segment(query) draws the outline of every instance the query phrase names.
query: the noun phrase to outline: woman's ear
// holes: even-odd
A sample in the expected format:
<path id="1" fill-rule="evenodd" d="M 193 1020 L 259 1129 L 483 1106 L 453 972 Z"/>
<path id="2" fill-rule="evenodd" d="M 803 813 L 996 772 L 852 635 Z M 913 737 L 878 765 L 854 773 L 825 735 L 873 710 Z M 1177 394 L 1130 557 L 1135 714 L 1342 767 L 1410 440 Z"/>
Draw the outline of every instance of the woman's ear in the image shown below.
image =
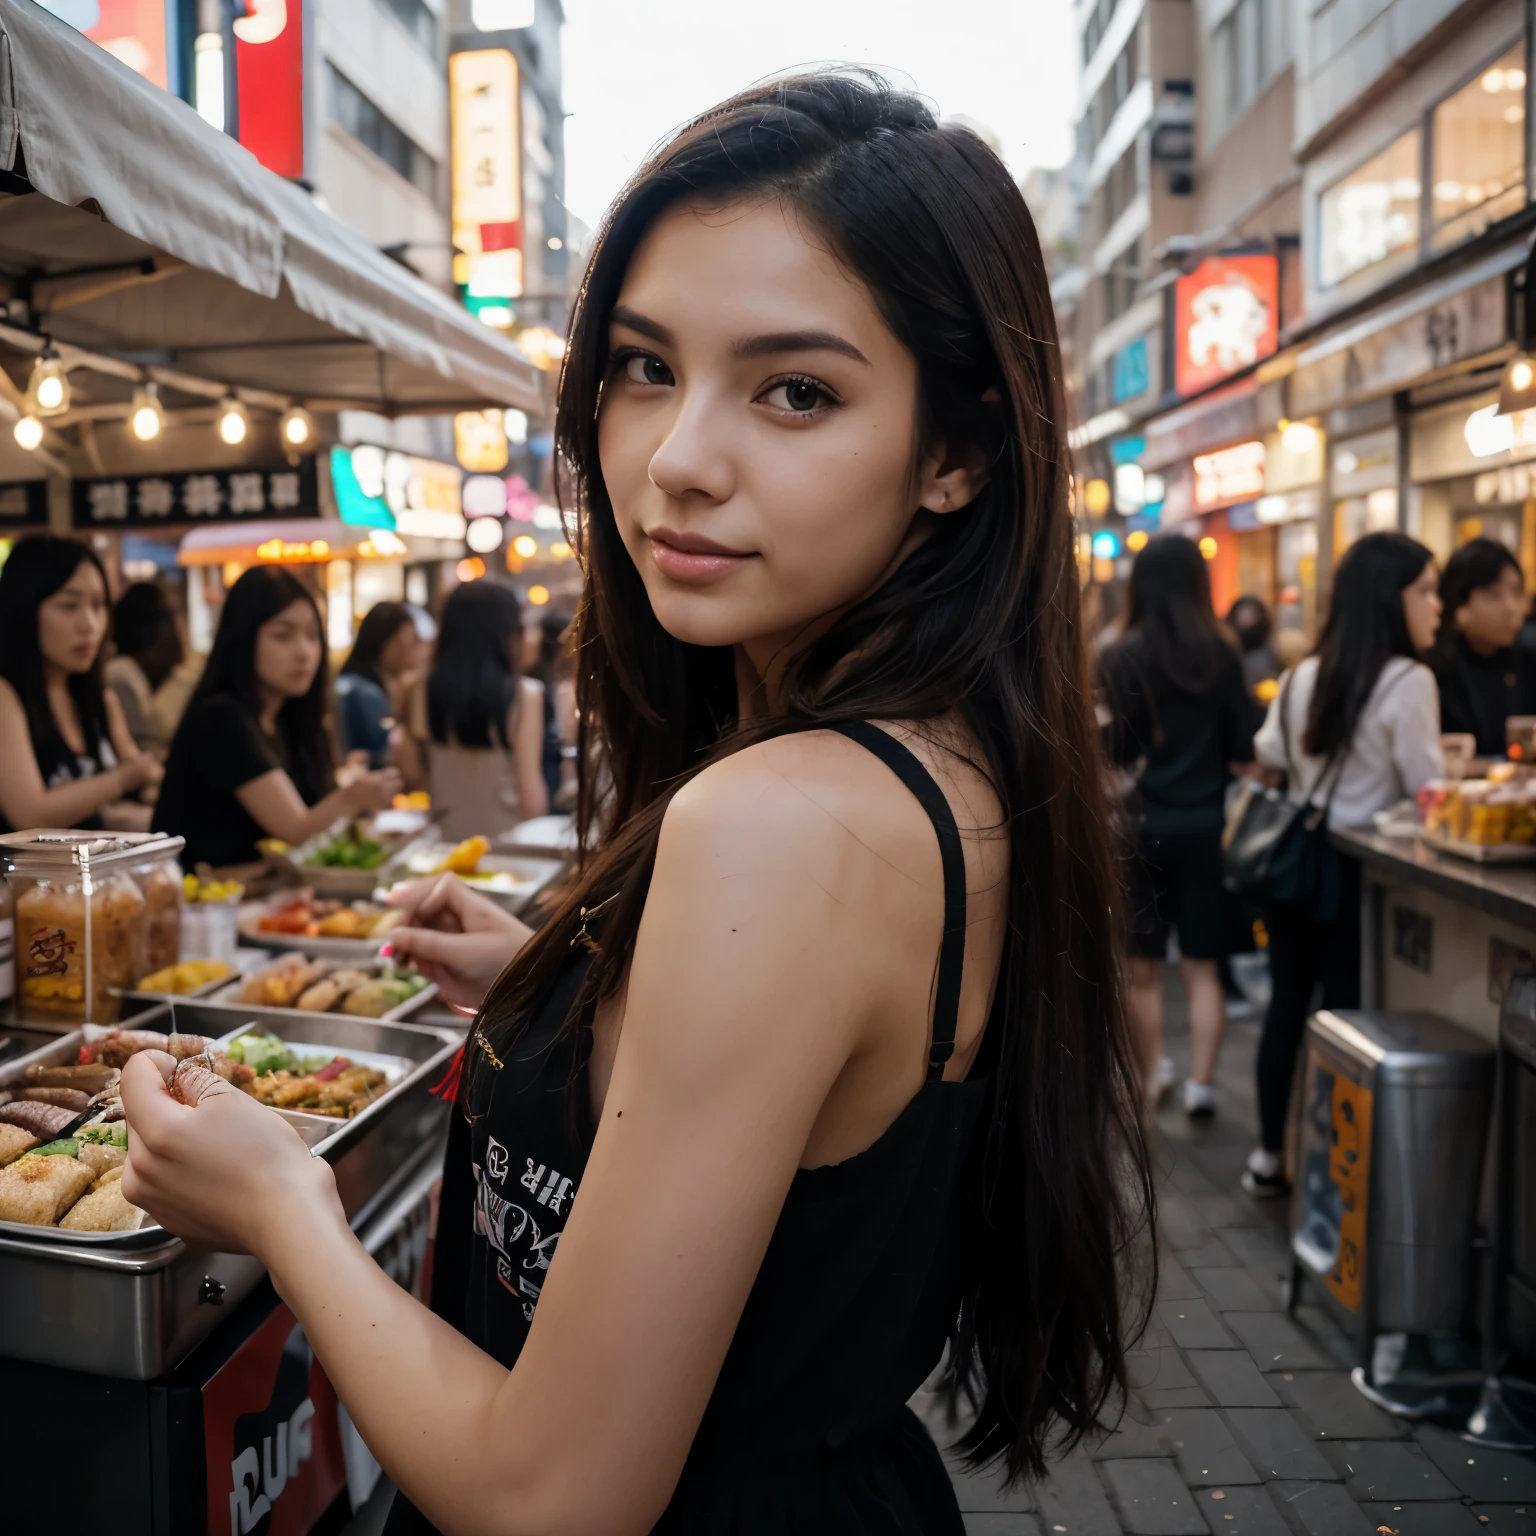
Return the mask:
<path id="1" fill-rule="evenodd" d="M 946 452 L 940 451 L 926 458 L 918 475 L 918 507 L 940 514 L 958 511 L 969 505 L 987 484 L 990 477 L 985 467 L 972 457 L 950 458 Z"/>

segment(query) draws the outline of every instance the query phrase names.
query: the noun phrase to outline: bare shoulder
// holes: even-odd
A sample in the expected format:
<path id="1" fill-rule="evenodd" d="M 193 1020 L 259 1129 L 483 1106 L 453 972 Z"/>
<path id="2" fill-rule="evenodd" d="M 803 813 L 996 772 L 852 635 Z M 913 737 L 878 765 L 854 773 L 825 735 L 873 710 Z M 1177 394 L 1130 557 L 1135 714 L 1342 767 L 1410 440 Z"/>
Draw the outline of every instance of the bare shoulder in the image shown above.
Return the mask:
<path id="1" fill-rule="evenodd" d="M 18 693 L 9 681 L 0 676 L 0 714 L 16 719 L 24 718 L 24 709 Z"/>

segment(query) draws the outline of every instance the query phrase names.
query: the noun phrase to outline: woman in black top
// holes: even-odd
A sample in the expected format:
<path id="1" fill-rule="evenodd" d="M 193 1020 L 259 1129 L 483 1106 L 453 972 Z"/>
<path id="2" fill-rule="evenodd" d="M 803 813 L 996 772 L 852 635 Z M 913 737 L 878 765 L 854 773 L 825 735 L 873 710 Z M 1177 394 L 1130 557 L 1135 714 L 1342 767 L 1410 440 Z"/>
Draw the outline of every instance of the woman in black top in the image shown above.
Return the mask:
<path id="1" fill-rule="evenodd" d="M 344 817 L 387 806 L 400 780 L 393 771 L 359 774 L 342 787 L 335 786 L 333 750 L 327 720 L 328 680 L 319 610 L 308 590 L 286 569 L 265 566 L 248 569 L 228 591 L 207 665 L 172 743 L 153 828 L 185 838 L 184 862 L 226 868 L 258 860 L 257 840 L 268 836 L 297 845 Z"/>
<path id="2" fill-rule="evenodd" d="M 340 743 L 344 754 L 365 753 L 368 766 L 377 770 L 392 765 L 392 743 L 400 743 L 399 718 L 406 691 L 426 660 L 426 646 L 419 633 L 409 604 L 388 601 L 376 603 L 362 619 L 351 651 L 338 676 L 336 687 Z M 404 763 L 393 763 L 409 775 Z M 410 761 L 415 764 L 414 742 Z"/>
<path id="3" fill-rule="evenodd" d="M 182 1234 L 260 1255 L 368 1444 L 400 1489 L 390 1532 L 963 1532 L 945 1463 L 906 1402 L 949 1346 L 948 1387 L 975 1404 L 964 1451 L 1021 1475 L 1095 1424 L 1122 1375 L 1127 1323 L 1142 1307 L 1123 1269 L 1150 1214 L 1133 1070 L 1120 1023 L 1102 770 L 1081 650 L 1060 366 L 1040 245 L 1014 179 L 980 140 L 874 76 L 849 72 L 778 81 L 734 99 L 681 132 L 632 182 L 598 238 L 562 371 L 557 446 L 584 578 L 577 649 L 583 724 L 606 758 L 605 786 L 583 783 L 580 818 L 587 854 L 571 889 L 536 934 L 464 902 L 453 883 L 413 902 L 403 953 L 458 953 L 462 999 L 522 945 L 485 1002 L 464 1056 L 446 1168 L 432 1316 L 383 1274 L 349 1233 L 329 1168 L 251 1099 L 193 1070 L 177 1102 L 145 1056 L 123 1074 L 132 1138 L 124 1193 Z"/>
<path id="4" fill-rule="evenodd" d="M 1100 659 L 1104 701 L 1110 713 L 1111 756 L 1122 765 L 1140 765 L 1140 863 L 1131 865 L 1132 925 L 1129 1001 L 1141 1048 L 1143 1079 L 1149 1099 L 1157 1099 L 1173 1081 L 1172 1063 L 1164 1054 L 1163 965 L 1170 929 L 1178 931 L 1181 977 L 1189 1006 L 1192 1072 L 1185 1085 L 1185 1109 L 1191 1116 L 1208 1117 L 1214 1110 L 1212 1079 L 1226 1019 L 1218 962 L 1230 950 L 1230 899 L 1223 888 L 1220 855 L 1225 796 L 1234 765 L 1251 762 L 1257 717 L 1236 652 L 1219 627 L 1212 606 L 1207 564 L 1192 540 L 1172 536 L 1155 539 L 1138 555 L 1132 569 L 1127 633 Z"/>
<path id="5" fill-rule="evenodd" d="M 1526 618 L 1527 600 L 1521 567 L 1509 548 L 1493 539 L 1476 538 L 1461 547 L 1448 560 L 1440 577 L 1441 625 L 1429 661 L 1440 688 L 1441 732 L 1474 734 L 1479 757 L 1504 758 L 1507 750 L 1505 723 L 1510 715 L 1536 715 L 1536 653 L 1515 644 Z"/>
<path id="6" fill-rule="evenodd" d="M 0 818 L 6 830 L 106 826 L 143 830 L 148 824 L 149 808 L 129 797 L 160 780 L 160 767 L 134 744 L 116 698 L 102 688 L 101 655 L 110 617 L 107 581 L 98 559 L 85 542 L 40 535 L 18 540 L 0 572 L 0 743 L 28 743 L 30 750 L 0 752 Z"/>

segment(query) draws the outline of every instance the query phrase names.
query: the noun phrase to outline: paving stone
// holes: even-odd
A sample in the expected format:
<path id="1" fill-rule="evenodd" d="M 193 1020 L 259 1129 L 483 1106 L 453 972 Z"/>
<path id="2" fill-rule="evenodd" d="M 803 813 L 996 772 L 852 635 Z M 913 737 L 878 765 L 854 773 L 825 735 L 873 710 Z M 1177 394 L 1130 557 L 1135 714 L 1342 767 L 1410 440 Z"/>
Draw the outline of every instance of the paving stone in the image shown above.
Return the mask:
<path id="1" fill-rule="evenodd" d="M 1340 1483 L 1283 1480 L 1269 1484 L 1269 1492 L 1283 1513 L 1310 1536 L 1374 1536 L 1374 1528 Z"/>
<path id="2" fill-rule="evenodd" d="M 1217 1188 L 1200 1168 L 1191 1155 L 1176 1155 L 1171 1159 L 1166 1175 L 1166 1182 L 1185 1196 L 1218 1193 Z"/>
<path id="3" fill-rule="evenodd" d="M 1280 1401 L 1246 1352 L 1231 1350 L 1192 1350 L 1187 1350 L 1187 1359 L 1197 1379 L 1220 1405 L 1227 1407 L 1278 1407 Z"/>
<path id="4" fill-rule="evenodd" d="M 1229 1311 L 1222 1314 L 1222 1323 L 1234 1333 L 1264 1372 L 1327 1369 L 1334 1365 L 1333 1360 L 1322 1352 L 1316 1344 L 1281 1312 L 1255 1312 Z"/>
<path id="5" fill-rule="evenodd" d="M 1207 1536 L 1207 1527 L 1193 1494 L 1180 1479 L 1172 1462 L 1165 1460 L 1111 1460 L 1100 1463 L 1100 1469 L 1125 1530 L 1133 1536 Z"/>
<path id="6" fill-rule="evenodd" d="M 1214 1536 L 1294 1536 L 1277 1510 L 1267 1490 L 1262 1486 L 1236 1486 L 1201 1490 L 1197 1495 L 1197 1502 Z"/>
<path id="7" fill-rule="evenodd" d="M 1424 1425 L 1417 1430 L 1416 1438 L 1441 1471 L 1469 1498 L 1482 1502 L 1497 1503 L 1536 1500 L 1536 1458 L 1474 1445 L 1437 1426 Z"/>
<path id="8" fill-rule="evenodd" d="M 1232 1408 L 1224 1415 L 1252 1463 L 1263 1478 L 1286 1479 L 1337 1480 L 1341 1475 L 1322 1454 L 1293 1415 L 1284 1408 Z"/>
<path id="9" fill-rule="evenodd" d="M 1197 1247 L 1177 1250 L 1178 1261 L 1188 1270 L 1212 1267 L 1236 1267 L 1239 1262 L 1216 1234 L 1208 1233 L 1203 1241 Z"/>
<path id="10" fill-rule="evenodd" d="M 1161 1298 L 1156 1305 L 1157 1315 L 1177 1345 L 1184 1349 L 1239 1350 L 1238 1342 L 1223 1325 L 1204 1298 Z"/>
<path id="11" fill-rule="evenodd" d="M 1442 1474 L 1420 1446 L 1410 1441 L 1340 1441 L 1320 1442 L 1324 1453 L 1346 1478 L 1346 1489 L 1359 1501 L 1454 1500 L 1458 1491 Z"/>
<path id="12" fill-rule="evenodd" d="M 1217 1230 L 1229 1228 L 1260 1227 L 1264 1225 L 1264 1220 L 1255 1208 L 1255 1202 L 1243 1196 L 1220 1194 L 1190 1197 L 1189 1203 L 1210 1228 Z"/>
<path id="13" fill-rule="evenodd" d="M 1265 1377 L 1287 1406 L 1296 1410 L 1314 1439 L 1402 1439 L 1407 1433 L 1407 1427 L 1372 1404 L 1355 1389 L 1348 1376 L 1340 1372 L 1271 1373 Z"/>
<path id="14" fill-rule="evenodd" d="M 1087 1444 L 1093 1460 L 1123 1458 L 1164 1457 L 1168 1454 L 1166 1442 L 1166 1413 L 1149 1414 L 1141 1411 L 1133 1404 L 1121 1418 L 1111 1433 Z"/>
<path id="15" fill-rule="evenodd" d="M 961 1511 L 1023 1513 L 1035 1508 L 1032 1488 L 1027 1484 L 1019 1484 L 1007 1490 L 1003 1485 L 1004 1474 L 1000 1464 L 973 1470 L 967 1469 L 954 1455 L 946 1458 Z"/>
<path id="16" fill-rule="evenodd" d="M 967 1536 L 1041 1536 L 1039 1523 L 1034 1515 L 1029 1513 L 963 1513 L 963 1523 Z"/>
<path id="17" fill-rule="evenodd" d="M 1147 1389 L 1193 1387 L 1197 1385 L 1179 1351 L 1171 1346 L 1153 1349 L 1141 1348 L 1128 1352 L 1126 1357 L 1128 1376 L 1133 1391 L 1143 1392 Z"/>
<path id="18" fill-rule="evenodd" d="M 1174 1251 L 1196 1248 L 1210 1235 L 1213 1224 L 1205 1218 L 1197 1208 L 1196 1202 L 1219 1200 L 1223 1198 L 1219 1195 L 1184 1196 L 1165 1186 L 1159 1194 L 1157 1211 L 1159 1232 L 1164 1243 Z"/>
<path id="19" fill-rule="evenodd" d="M 1426 1501 L 1397 1504 L 1386 1502 L 1366 1502 L 1360 1506 L 1368 1521 L 1381 1533 L 1383 1527 L 1396 1536 L 1485 1536 L 1490 1527 L 1482 1525 L 1468 1506 L 1456 1501 Z"/>
<path id="20" fill-rule="evenodd" d="M 1158 1295 L 1160 1300 L 1192 1299 L 1199 1298 L 1203 1295 L 1196 1281 L 1192 1280 L 1175 1258 L 1165 1254 L 1160 1257 Z"/>
<path id="21" fill-rule="evenodd" d="M 1266 1229 L 1257 1227 L 1237 1227 L 1225 1229 L 1219 1234 L 1223 1243 L 1241 1263 L 1248 1265 L 1277 1265 L 1288 1268 L 1290 1260 L 1289 1250 L 1283 1238 Z"/>
<path id="22" fill-rule="evenodd" d="M 1279 1305 L 1278 1298 L 1261 1289 L 1246 1269 L 1241 1267 L 1200 1267 L 1190 1266 L 1189 1272 L 1218 1310 L 1259 1311 Z"/>
<path id="23" fill-rule="evenodd" d="M 1536 1536 L 1536 1505 L 1490 1504 L 1477 1503 L 1472 1506 L 1472 1513 L 1479 1521 L 1479 1527 L 1485 1536 Z"/>
<path id="24" fill-rule="evenodd" d="M 1166 1411 L 1209 1407 L 1213 1406 L 1213 1400 L 1208 1392 L 1198 1386 L 1193 1386 L 1186 1388 L 1154 1388 L 1138 1394 L 1138 1401 L 1150 1412 L 1166 1413 Z"/>
<path id="25" fill-rule="evenodd" d="M 1248 1264 L 1243 1266 L 1264 1299 L 1264 1306 L 1284 1310 L 1286 1303 L 1286 1288 L 1289 1276 L 1289 1266 L 1285 1264 L 1264 1265 L 1260 1264 Z"/>
<path id="26" fill-rule="evenodd" d="M 1033 1488 L 1032 1493 L 1046 1536 L 1122 1536 L 1121 1528 L 1087 1451 L 1080 1448 L 1050 1464 L 1047 1478 Z"/>
<path id="27" fill-rule="evenodd" d="M 1260 1478 L 1236 1444 L 1227 1425 L 1215 1410 L 1207 1408 L 1166 1413 L 1165 1437 L 1185 1483 L 1192 1488 L 1259 1482 Z"/>

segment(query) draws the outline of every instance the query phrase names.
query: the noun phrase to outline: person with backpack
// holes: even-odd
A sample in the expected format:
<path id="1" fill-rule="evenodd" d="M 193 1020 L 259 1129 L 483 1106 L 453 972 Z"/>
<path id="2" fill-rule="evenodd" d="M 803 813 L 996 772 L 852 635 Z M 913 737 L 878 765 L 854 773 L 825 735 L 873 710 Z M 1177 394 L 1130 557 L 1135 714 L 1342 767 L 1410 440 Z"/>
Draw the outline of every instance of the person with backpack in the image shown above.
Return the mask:
<path id="1" fill-rule="evenodd" d="M 1377 532 L 1361 538 L 1347 551 L 1336 572 L 1329 612 L 1315 651 L 1286 674 L 1254 743 L 1260 763 L 1287 776 L 1287 801 L 1320 811 L 1328 828 L 1370 826 L 1373 816 L 1442 774 L 1438 690 L 1431 670 L 1418 659 L 1433 643 L 1441 611 L 1436 564 L 1428 547 L 1398 532 Z M 1319 982 L 1324 1008 L 1360 1006 L 1360 865 L 1324 843 L 1319 857 L 1330 862 L 1306 900 L 1265 904 L 1272 989 L 1256 1060 L 1260 1139 L 1241 1178 L 1243 1188 L 1256 1197 L 1278 1195 L 1288 1191 L 1283 1165 L 1284 1133 L 1296 1058 Z"/>

